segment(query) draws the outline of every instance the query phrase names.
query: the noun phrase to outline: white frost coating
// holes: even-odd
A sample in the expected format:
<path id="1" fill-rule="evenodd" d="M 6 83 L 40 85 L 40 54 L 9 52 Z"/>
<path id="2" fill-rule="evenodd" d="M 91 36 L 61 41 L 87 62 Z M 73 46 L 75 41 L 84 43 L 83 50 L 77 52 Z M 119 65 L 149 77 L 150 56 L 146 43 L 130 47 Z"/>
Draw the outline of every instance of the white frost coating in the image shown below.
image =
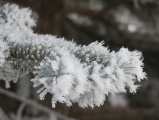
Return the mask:
<path id="1" fill-rule="evenodd" d="M 8 81 L 9 75 L 17 77 L 20 73 L 22 71 L 26 73 L 33 72 L 35 76 L 35 78 L 31 80 L 34 84 L 34 87 L 39 87 L 38 91 L 41 100 L 44 99 L 46 94 L 48 93 L 52 94 L 52 107 L 56 107 L 56 102 L 66 103 L 69 107 L 73 103 L 77 103 L 81 107 L 90 107 L 99 106 L 103 104 L 105 100 L 107 95 L 111 94 L 120 93 L 125 93 L 127 87 L 131 93 L 135 93 L 139 85 L 136 85 L 136 81 L 140 81 L 146 78 L 146 74 L 143 70 L 143 60 L 141 52 L 136 51 L 132 51 L 132 52 L 125 48 L 121 48 L 118 52 L 110 52 L 107 48 L 103 46 L 103 42 L 94 42 L 86 46 L 79 46 L 72 42 L 67 41 L 63 38 L 57 38 L 51 35 L 41 35 L 33 33 L 31 28 L 35 23 L 31 16 L 31 12 L 27 9 L 20 9 L 15 5 L 9 5 L 7 4 L 0 8 L 0 29 L 0 35 L 5 45 L 5 41 L 9 45 L 10 53 L 4 65 L 0 68 L 0 72 L 2 75 L 3 71 L 10 71 L 5 73 L 6 77 L 0 78 Z M 3 60 L 5 60 L 2 53 L 2 63 L 4 63 Z M 0 49 L 0 52 L 4 53 L 2 49 Z M 9 59 L 12 63 L 8 63 Z M 24 21 L 23 17 L 26 17 Z M 9 79 L 15 79 L 14 77 L 12 78 Z M 9 21 L 7 23 L 6 19 Z M 8 66 L 11 66 L 9 69 Z M 12 66 L 14 70 L 13 72 Z"/>
<path id="2" fill-rule="evenodd" d="M 5 58 L 8 57 L 9 53 L 9 47 L 6 42 L 2 41 L 4 40 L 0 38 L 0 67 L 3 66 L 4 62 L 5 62 Z"/>
<path id="3" fill-rule="evenodd" d="M 35 67 L 34 73 L 36 77 L 32 80 L 34 83 L 34 87 L 43 85 L 41 89 L 37 92 L 40 93 L 40 98 L 43 99 L 48 92 L 53 94 L 52 103 L 52 107 L 55 107 L 56 102 L 58 101 L 62 103 L 66 103 L 69 107 L 73 103 L 78 103 L 82 107 L 86 107 L 91 106 L 89 107 L 99 106 L 103 104 L 105 100 L 105 96 L 111 93 L 112 94 L 126 92 L 126 87 L 128 87 L 131 92 L 135 93 L 139 85 L 135 85 L 135 81 L 140 81 L 145 78 L 146 74 L 142 70 L 143 65 L 141 56 L 143 55 L 140 52 L 136 51 L 131 52 L 124 48 L 122 48 L 117 52 L 109 52 L 105 50 L 105 54 L 106 58 L 104 58 L 102 62 L 100 57 L 103 51 L 102 46 L 97 49 L 93 49 L 89 46 L 82 49 L 84 55 L 86 53 L 83 51 L 90 51 L 97 54 L 90 54 L 89 58 L 89 63 L 86 59 L 85 63 L 79 63 L 75 57 L 69 55 L 69 53 L 63 51 L 57 50 L 61 57 L 57 57 L 57 59 L 53 60 L 48 59 L 41 62 L 40 66 Z M 96 56 L 101 62 L 91 61 L 91 56 Z M 82 52 L 81 55 L 82 56 Z"/>
<path id="4" fill-rule="evenodd" d="M 5 80 L 5 87 L 8 88 L 10 87 L 10 83 L 9 83 L 12 79 L 13 81 L 18 78 L 15 77 L 17 77 L 15 72 L 12 68 L 11 63 L 8 62 L 10 61 L 6 62 L 3 64 L 4 65 L 0 67 L 0 80 Z"/>
<path id="5" fill-rule="evenodd" d="M 40 93 L 40 98 L 43 100 L 47 92 L 53 94 L 52 102 L 52 106 L 55 107 L 55 103 L 58 101 L 62 103 L 66 102 L 65 103 L 69 106 L 73 104 L 70 102 L 76 99 L 79 99 L 80 95 L 85 93 L 84 92 L 87 84 L 86 78 L 87 80 L 86 72 L 83 68 L 83 67 L 80 63 L 74 56 L 70 56 L 70 54 L 66 52 L 62 51 L 61 52 L 61 53 L 63 57 L 59 58 L 57 56 L 56 60 L 52 60 L 48 59 L 41 62 L 40 66 L 35 67 L 34 75 L 35 73 L 36 77 L 32 80 L 34 83 L 34 87 L 36 87 L 40 85 L 43 85 L 43 87 L 37 92 Z M 59 51 L 57 52 L 60 52 L 60 48 Z M 71 91 L 71 95 L 70 93 Z"/>
<path id="6" fill-rule="evenodd" d="M 29 8 L 25 8 L 21 9 L 15 4 L 7 4 L 3 5 L 0 9 L 0 18 L 1 24 L 4 24 L 15 25 L 23 29 L 26 28 L 30 28 L 36 25 L 35 22 L 35 21 L 32 17 L 32 12 Z"/>
<path id="7" fill-rule="evenodd" d="M 6 88 L 9 88 L 10 86 L 9 81 L 13 80 L 13 75 L 16 75 L 13 73 L 13 69 L 12 71 L 11 68 L 10 64 L 7 64 L 5 59 L 9 56 L 9 47 L 7 42 L 3 41 L 4 40 L 0 38 L 0 81 L 1 79 L 5 80 L 5 84 Z"/>

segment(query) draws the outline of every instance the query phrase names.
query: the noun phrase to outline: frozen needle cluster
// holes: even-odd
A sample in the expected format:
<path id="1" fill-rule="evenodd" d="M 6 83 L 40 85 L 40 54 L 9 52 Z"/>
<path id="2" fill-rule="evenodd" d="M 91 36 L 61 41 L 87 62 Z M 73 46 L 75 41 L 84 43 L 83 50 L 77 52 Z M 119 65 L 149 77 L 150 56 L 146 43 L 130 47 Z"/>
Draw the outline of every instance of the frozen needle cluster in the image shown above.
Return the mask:
<path id="1" fill-rule="evenodd" d="M 8 77 L 16 82 L 17 78 L 30 72 L 34 72 L 35 78 L 31 80 L 34 84 L 34 87 L 39 87 L 38 93 L 40 94 L 40 98 L 42 101 L 47 93 L 52 94 L 52 107 L 55 107 L 56 102 L 66 103 L 69 107 L 73 103 L 77 103 L 81 107 L 90 107 L 99 106 L 103 104 L 108 94 L 125 93 L 128 87 L 131 93 L 134 93 L 138 87 L 138 85 L 134 85 L 136 81 L 140 81 L 144 79 L 146 75 L 143 71 L 143 67 L 142 56 L 141 52 L 136 51 L 132 51 L 132 52 L 125 48 L 121 48 L 118 52 L 110 52 L 108 48 L 104 47 L 102 42 L 93 42 L 87 46 L 83 46 L 77 45 L 71 41 L 67 41 L 62 38 L 57 38 L 51 35 L 42 35 L 34 33 L 31 28 L 36 24 L 31 15 L 31 12 L 28 8 L 22 9 L 15 4 L 11 5 L 7 4 L 0 8 L 0 54 L 0 74 L 5 74 L 1 79 L 9 81 Z"/>

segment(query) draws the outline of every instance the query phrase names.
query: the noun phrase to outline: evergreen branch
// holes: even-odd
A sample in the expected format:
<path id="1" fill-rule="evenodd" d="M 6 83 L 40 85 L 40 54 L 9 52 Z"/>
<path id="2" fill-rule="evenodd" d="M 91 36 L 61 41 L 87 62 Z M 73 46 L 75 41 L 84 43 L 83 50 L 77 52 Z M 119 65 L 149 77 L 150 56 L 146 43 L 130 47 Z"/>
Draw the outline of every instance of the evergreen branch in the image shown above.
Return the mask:
<path id="1" fill-rule="evenodd" d="M 18 77 L 28 73 L 29 72 L 34 72 L 35 78 L 31 80 L 34 84 L 34 87 L 39 87 L 38 92 L 41 100 L 44 99 L 46 94 L 49 93 L 53 95 L 52 100 L 52 107 L 54 107 L 57 102 L 65 103 L 70 106 L 74 103 L 78 103 L 82 107 L 89 107 L 99 106 L 103 104 L 106 96 L 109 94 L 113 94 L 117 93 L 126 92 L 126 87 L 128 87 L 130 92 L 136 92 L 138 85 L 134 85 L 136 81 L 140 81 L 146 78 L 146 74 L 143 70 L 143 63 L 142 54 L 136 50 L 132 52 L 125 48 L 121 48 L 118 52 L 110 52 L 107 48 L 102 45 L 105 43 L 94 42 L 86 46 L 76 45 L 74 42 L 68 41 L 62 38 L 57 38 L 51 35 L 43 35 L 35 34 L 31 29 L 32 24 L 33 26 L 34 21 L 29 17 L 30 20 L 21 22 L 13 17 L 12 13 L 19 13 L 17 16 L 19 17 L 23 16 L 23 9 L 19 9 L 16 5 L 5 5 L 0 9 L 0 13 L 7 18 L 0 17 L 2 20 L 2 24 L 0 24 L 0 28 L 3 28 L 3 30 L 0 29 L 0 35 L 3 39 L 0 39 L 5 46 L 1 45 L 2 59 L 0 71 L 2 68 L 3 77 L 7 82 L 10 77 L 8 78 L 8 73 L 15 76 L 15 82 Z M 3 19 L 7 19 L 7 21 L 3 21 Z"/>

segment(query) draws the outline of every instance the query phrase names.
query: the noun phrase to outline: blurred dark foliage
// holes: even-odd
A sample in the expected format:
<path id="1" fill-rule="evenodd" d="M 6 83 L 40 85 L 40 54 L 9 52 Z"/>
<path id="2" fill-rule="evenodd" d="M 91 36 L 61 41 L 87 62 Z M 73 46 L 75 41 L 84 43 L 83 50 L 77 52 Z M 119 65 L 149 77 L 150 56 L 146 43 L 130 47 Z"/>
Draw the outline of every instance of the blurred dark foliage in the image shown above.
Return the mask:
<path id="1" fill-rule="evenodd" d="M 141 86 L 135 95 L 131 94 L 127 94 L 126 98 L 128 99 L 129 104 L 126 109 L 114 108 L 110 107 L 107 101 L 103 107 L 94 110 L 90 109 L 82 110 L 78 107 L 74 107 L 68 108 L 64 105 L 59 104 L 57 108 L 56 108 L 59 112 L 79 118 L 83 120 L 87 119 L 100 120 L 104 119 L 114 120 L 120 117 L 113 117 L 113 114 L 120 114 L 121 119 L 144 120 L 149 119 L 153 120 L 159 119 L 158 113 L 159 105 L 159 64 L 159 0 L 7 0 L 9 1 L 3 0 L 0 4 L 9 3 L 16 3 L 23 7 L 30 7 L 34 12 L 34 16 L 37 20 L 37 27 L 33 29 L 35 32 L 43 34 L 52 34 L 58 37 L 64 37 L 68 40 L 73 40 L 80 44 L 88 44 L 96 40 L 105 42 L 105 46 L 109 46 L 110 49 L 115 51 L 121 48 L 122 46 L 127 47 L 131 50 L 138 50 L 142 51 L 144 57 L 145 69 L 148 75 L 148 79 L 145 81 L 143 81 Z M 85 113 L 91 114 L 95 113 L 94 119 L 89 117 Z M 83 117 L 75 115 L 80 111 Z M 42 103 L 49 106 L 47 101 Z M 122 115 L 127 114 L 125 118 Z M 107 112 L 111 114 L 106 115 Z M 103 115 L 105 117 L 99 117 Z"/>

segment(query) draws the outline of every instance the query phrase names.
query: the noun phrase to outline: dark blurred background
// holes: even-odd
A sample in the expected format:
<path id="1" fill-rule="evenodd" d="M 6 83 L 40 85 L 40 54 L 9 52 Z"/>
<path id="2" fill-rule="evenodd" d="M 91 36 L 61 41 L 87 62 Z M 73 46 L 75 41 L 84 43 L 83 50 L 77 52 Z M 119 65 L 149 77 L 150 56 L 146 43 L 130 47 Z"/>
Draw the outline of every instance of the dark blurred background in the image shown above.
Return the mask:
<path id="1" fill-rule="evenodd" d="M 80 120 L 159 120 L 159 0 L 7 0 L 1 0 L 0 4 L 9 3 L 14 3 L 18 4 L 22 7 L 30 7 L 33 11 L 33 15 L 37 22 L 37 27 L 34 28 L 34 32 L 42 34 L 52 34 L 58 37 L 63 37 L 69 40 L 73 40 L 79 44 L 83 44 L 87 45 L 92 42 L 97 40 L 105 42 L 104 46 L 108 46 L 111 51 L 113 50 L 117 51 L 123 46 L 128 48 L 131 50 L 137 50 L 142 51 L 144 58 L 144 69 L 147 73 L 148 79 L 141 82 L 141 86 L 136 94 L 119 94 L 115 96 L 108 96 L 106 101 L 104 105 L 98 108 L 91 109 L 91 108 L 82 109 L 75 105 L 71 107 L 67 107 L 63 104 L 58 104 L 54 110 L 63 114 L 69 116 L 76 118 Z M 19 81 L 17 85 L 12 85 L 13 87 L 9 89 L 18 93 L 16 94 L 22 95 L 26 97 L 35 99 L 37 101 L 46 106 L 51 107 L 50 98 L 49 94 L 46 99 L 42 102 L 38 101 L 38 97 L 34 93 L 34 89 L 31 84 L 27 77 Z M 19 103 L 12 99 L 1 95 L 0 100 L 0 106 L 6 111 L 15 111 Z M 23 83 L 27 86 L 20 87 Z M 9 104 L 4 103 L 7 99 Z"/>

